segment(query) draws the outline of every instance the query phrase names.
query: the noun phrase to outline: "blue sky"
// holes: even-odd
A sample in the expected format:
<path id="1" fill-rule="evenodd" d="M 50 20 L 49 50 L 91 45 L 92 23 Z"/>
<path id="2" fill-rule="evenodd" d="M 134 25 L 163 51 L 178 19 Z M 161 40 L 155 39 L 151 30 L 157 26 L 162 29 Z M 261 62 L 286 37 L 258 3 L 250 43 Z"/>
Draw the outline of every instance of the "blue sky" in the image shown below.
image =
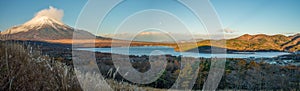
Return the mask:
<path id="1" fill-rule="evenodd" d="M 232 31 L 230 34 L 237 35 L 246 34 L 244 33 L 255 34 L 261 33 L 268 34 L 284 34 L 299 33 L 300 27 L 300 0 L 211 0 L 212 5 L 214 6 L 217 12 L 224 27 Z M 15 25 L 20 25 L 34 17 L 34 14 L 41 10 L 48 8 L 50 6 L 60 9 L 64 10 L 63 22 L 71 26 L 75 25 L 77 17 L 78 17 L 87 0 L 22 0 L 0 0 L 0 30 L 2 31 L 11 27 Z M 161 1 L 157 0 L 151 3 L 151 0 L 144 0 L 144 3 L 137 3 L 132 0 L 128 0 L 122 7 L 111 12 L 110 16 L 106 18 L 106 22 L 102 25 L 106 27 L 106 29 L 97 33 L 111 33 L 118 23 L 122 19 L 135 12 L 140 10 L 145 9 L 153 8 L 166 10 L 181 18 L 183 22 L 189 24 L 192 29 L 191 32 L 194 33 L 204 33 L 198 30 L 202 28 L 200 22 L 195 19 L 191 12 L 180 6 L 175 3 L 171 3 L 175 0 L 167 0 Z M 127 5 L 131 6 L 138 4 L 135 9 L 125 10 Z M 181 32 L 179 31 L 173 31 L 176 32 Z"/>

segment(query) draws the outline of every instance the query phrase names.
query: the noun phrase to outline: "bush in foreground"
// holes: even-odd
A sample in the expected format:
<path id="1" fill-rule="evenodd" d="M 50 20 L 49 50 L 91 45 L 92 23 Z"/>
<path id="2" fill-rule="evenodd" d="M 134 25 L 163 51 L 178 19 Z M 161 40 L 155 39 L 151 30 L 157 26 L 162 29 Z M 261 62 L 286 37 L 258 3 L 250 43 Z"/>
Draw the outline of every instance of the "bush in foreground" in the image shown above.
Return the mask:
<path id="1" fill-rule="evenodd" d="M 72 68 L 69 67 L 63 64 L 64 63 L 57 62 L 46 56 L 41 56 L 39 52 L 37 51 L 32 50 L 32 47 L 25 47 L 19 44 L 11 42 L 1 42 L 0 45 L 0 81 L 0 90 L 30 90 L 28 91 L 37 90 L 71 90 L 75 91 L 77 90 L 81 90 L 79 85 L 76 79 L 76 76 L 74 76 L 74 72 L 72 72 Z"/>

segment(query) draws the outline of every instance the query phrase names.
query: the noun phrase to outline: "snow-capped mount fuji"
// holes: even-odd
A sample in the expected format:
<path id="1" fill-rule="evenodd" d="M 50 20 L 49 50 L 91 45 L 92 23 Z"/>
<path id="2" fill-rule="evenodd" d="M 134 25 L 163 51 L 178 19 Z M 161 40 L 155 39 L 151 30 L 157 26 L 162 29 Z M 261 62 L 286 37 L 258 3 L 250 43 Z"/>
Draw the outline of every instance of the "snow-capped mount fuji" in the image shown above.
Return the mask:
<path id="1" fill-rule="evenodd" d="M 94 35 L 88 32 L 81 30 L 77 30 L 75 31 L 75 29 L 69 26 L 58 20 L 45 16 L 41 16 L 43 17 L 35 17 L 29 21 L 21 25 L 10 28 L 3 32 L 1 32 L 1 35 L 8 35 L 7 39 L 22 40 L 48 40 L 67 39 L 72 39 L 73 37 L 73 32 L 78 32 L 82 37 L 87 36 L 85 37 L 93 36 L 95 36 Z"/>
<path id="2" fill-rule="evenodd" d="M 67 26 L 61 22 L 57 20 L 50 18 L 46 16 L 44 16 L 42 17 L 34 18 L 31 20 L 25 23 L 24 26 L 36 26 L 40 27 L 46 25 L 50 25 L 54 27 L 56 26 L 69 27 Z"/>

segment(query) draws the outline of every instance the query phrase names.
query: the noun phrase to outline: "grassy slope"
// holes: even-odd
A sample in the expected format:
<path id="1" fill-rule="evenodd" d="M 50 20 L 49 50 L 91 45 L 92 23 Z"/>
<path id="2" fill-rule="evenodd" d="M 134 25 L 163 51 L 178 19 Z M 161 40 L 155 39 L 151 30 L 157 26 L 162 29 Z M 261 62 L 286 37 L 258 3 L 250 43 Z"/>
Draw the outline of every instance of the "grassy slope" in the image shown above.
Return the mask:
<path id="1" fill-rule="evenodd" d="M 233 50 L 242 51 L 282 51 L 287 50 L 292 52 L 293 51 L 298 51 L 299 49 L 299 39 L 293 39 L 293 38 L 282 35 L 272 35 L 272 36 L 260 34 L 258 35 L 244 35 L 237 38 L 226 40 L 226 47 L 222 46 L 222 44 L 217 44 L 222 41 L 220 40 L 212 40 L 214 41 L 207 40 L 201 41 L 197 43 L 198 47 L 204 46 L 211 45 L 211 42 L 214 42 L 216 47 L 220 47 L 229 49 Z M 193 49 L 193 47 L 185 47 L 185 50 Z"/>

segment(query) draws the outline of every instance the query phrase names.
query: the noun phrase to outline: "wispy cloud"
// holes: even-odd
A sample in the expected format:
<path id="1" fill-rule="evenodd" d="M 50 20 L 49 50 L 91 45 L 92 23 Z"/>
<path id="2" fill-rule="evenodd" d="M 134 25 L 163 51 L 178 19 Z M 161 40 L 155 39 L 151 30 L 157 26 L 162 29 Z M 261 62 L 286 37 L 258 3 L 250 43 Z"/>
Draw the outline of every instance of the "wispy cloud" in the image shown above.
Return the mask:
<path id="1" fill-rule="evenodd" d="M 221 36 L 220 35 L 206 34 L 194 34 L 176 33 L 167 33 L 151 31 L 152 32 L 146 31 L 148 32 L 142 32 L 138 34 L 126 33 L 108 34 L 99 34 L 99 36 L 107 37 L 117 39 L 129 40 L 142 41 L 159 42 L 175 42 L 186 41 L 190 41 L 194 40 L 196 41 L 210 39 L 228 39 L 238 37 L 238 35 L 236 34 L 223 34 L 225 35 L 221 38 L 220 38 Z"/>
<path id="2" fill-rule="evenodd" d="M 37 13 L 36 13 L 35 17 L 38 17 L 36 18 L 46 16 L 50 18 L 52 18 L 56 20 L 61 21 L 64 15 L 64 11 L 60 9 L 58 9 L 52 6 L 48 6 L 50 7 L 48 9 L 44 9 L 40 11 Z"/>
<path id="3" fill-rule="evenodd" d="M 226 33 L 233 33 L 237 32 L 237 31 L 229 28 L 225 28 L 224 31 Z"/>
<path id="4" fill-rule="evenodd" d="M 300 32 L 286 32 L 282 34 L 286 35 L 292 35 L 299 34 Z"/>

